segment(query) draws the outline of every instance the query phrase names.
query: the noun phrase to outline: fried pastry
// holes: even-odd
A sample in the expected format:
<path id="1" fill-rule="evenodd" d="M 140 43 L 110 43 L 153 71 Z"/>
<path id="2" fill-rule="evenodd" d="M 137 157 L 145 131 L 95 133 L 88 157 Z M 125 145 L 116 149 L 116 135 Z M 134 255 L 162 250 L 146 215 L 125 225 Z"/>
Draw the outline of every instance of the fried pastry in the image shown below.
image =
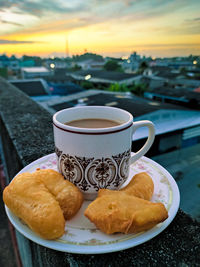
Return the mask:
<path id="1" fill-rule="evenodd" d="M 121 191 L 128 193 L 130 195 L 131 195 L 147 200 L 151 200 L 154 190 L 154 184 L 151 178 L 146 172 L 141 172 L 143 173 L 139 173 L 134 176 L 128 185 L 120 190 Z"/>
<path id="2" fill-rule="evenodd" d="M 65 220 L 69 220 L 70 219 L 77 213 L 81 206 L 83 202 L 83 196 L 82 194 L 76 186 L 69 181 L 65 179 L 64 178 L 60 173 L 51 169 L 41 169 L 34 172 L 33 175 L 42 181 L 47 188 L 54 196 L 59 203 L 60 206 L 63 212 Z"/>
<path id="3" fill-rule="evenodd" d="M 99 197 L 108 194 L 117 194 L 120 192 L 124 192 L 128 194 L 128 195 L 132 195 L 146 200 L 151 200 L 153 193 L 154 189 L 154 185 L 152 180 L 150 176 L 145 172 L 143 172 L 135 175 L 127 186 L 117 191 L 118 190 L 101 189 L 99 190 L 98 195 Z"/>
<path id="4" fill-rule="evenodd" d="M 124 192 L 119 192 L 119 194 L 106 194 L 99 197 L 88 206 L 84 213 L 87 218 L 92 222 L 103 232 L 107 234 L 119 233 L 136 233 L 147 230 L 153 227 L 157 224 L 165 220 L 168 216 L 167 211 L 164 205 L 160 203 L 153 203 L 149 201 L 133 196 L 128 195 Z"/>
<path id="5" fill-rule="evenodd" d="M 25 222 L 33 231 L 37 233 L 42 237 L 46 239 L 54 239 L 59 237 L 63 235 L 64 233 L 65 222 L 63 214 L 58 202 L 55 198 L 41 181 L 31 173 L 23 173 L 16 176 L 7 187 L 3 190 L 3 198 L 4 202 L 9 209 L 17 216 Z"/>
<path id="6" fill-rule="evenodd" d="M 118 232 L 125 233 L 136 233 L 147 230 L 153 227 L 157 224 L 163 221 L 168 218 L 168 213 L 165 207 L 162 203 L 153 203 L 149 201 L 152 197 L 154 189 L 154 185 L 152 179 L 147 173 L 143 172 L 135 175 L 127 186 L 117 191 L 118 190 L 101 189 L 99 190 L 97 199 L 92 202 L 87 208 L 84 213 L 87 218 L 96 225 L 99 229 L 105 233 L 110 234 Z"/>
<path id="7" fill-rule="evenodd" d="M 32 173 L 24 173 L 17 175 L 5 189 L 3 193 L 3 198 L 4 202 L 13 213 L 20 218 L 35 232 L 45 239 L 54 239 L 64 235 L 65 220 L 71 219 L 78 211 L 82 205 L 83 199 L 82 194 L 75 185 L 68 181 L 59 173 L 50 169 L 39 170 L 39 169 Z"/>

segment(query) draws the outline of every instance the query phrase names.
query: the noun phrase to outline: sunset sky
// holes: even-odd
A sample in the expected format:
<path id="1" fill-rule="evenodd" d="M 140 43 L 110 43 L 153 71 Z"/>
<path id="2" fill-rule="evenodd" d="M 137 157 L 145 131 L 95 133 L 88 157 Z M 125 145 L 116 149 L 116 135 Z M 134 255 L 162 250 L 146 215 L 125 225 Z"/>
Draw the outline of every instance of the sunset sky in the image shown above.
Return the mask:
<path id="1" fill-rule="evenodd" d="M 66 56 L 67 52 L 71 56 L 77 54 L 81 54 L 85 51 L 100 54 L 104 56 L 126 56 L 135 51 L 142 55 L 158 57 L 177 56 L 200 55 L 200 0 L 93 0 L 0 0 L 0 54 L 6 53 L 9 56 L 13 54 L 18 56 L 27 55 L 36 55 L 44 57 L 51 56 Z"/>

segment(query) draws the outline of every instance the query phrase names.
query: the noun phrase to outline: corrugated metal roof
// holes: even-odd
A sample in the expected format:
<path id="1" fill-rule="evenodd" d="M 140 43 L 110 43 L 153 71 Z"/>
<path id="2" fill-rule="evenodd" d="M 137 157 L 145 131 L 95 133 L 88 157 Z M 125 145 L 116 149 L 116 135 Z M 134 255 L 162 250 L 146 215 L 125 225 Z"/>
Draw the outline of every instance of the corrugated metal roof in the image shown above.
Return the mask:
<path id="1" fill-rule="evenodd" d="M 46 73 L 50 71 L 46 68 L 44 67 L 25 67 L 21 69 L 26 72 L 33 73 L 43 72 L 44 73 L 45 72 Z"/>
<path id="2" fill-rule="evenodd" d="M 161 109 L 163 110 L 156 111 L 137 117 L 136 120 L 149 120 L 153 122 L 155 126 L 156 134 L 157 135 L 165 133 L 189 128 L 194 127 L 200 125 L 200 113 L 199 111 L 174 110 L 167 110 Z M 141 128 L 139 128 L 135 133 L 133 139 L 136 140 L 142 139 L 147 137 L 148 135 L 148 129 L 145 127 Z"/>

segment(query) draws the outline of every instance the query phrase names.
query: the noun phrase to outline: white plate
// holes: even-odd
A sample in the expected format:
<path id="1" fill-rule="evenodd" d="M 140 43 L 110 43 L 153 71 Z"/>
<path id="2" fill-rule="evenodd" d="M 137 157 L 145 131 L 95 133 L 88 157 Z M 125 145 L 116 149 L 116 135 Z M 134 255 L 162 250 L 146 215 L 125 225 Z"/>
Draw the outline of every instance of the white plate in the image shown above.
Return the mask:
<path id="1" fill-rule="evenodd" d="M 154 202 L 162 202 L 167 209 L 169 215 L 168 219 L 148 231 L 137 234 L 119 234 L 107 235 L 98 230 L 83 214 L 84 210 L 90 202 L 85 200 L 82 207 L 75 217 L 69 221 L 66 222 L 65 233 L 61 238 L 51 241 L 43 239 L 36 234 L 6 207 L 5 207 L 8 218 L 16 229 L 27 238 L 43 246 L 56 250 L 65 252 L 85 254 L 98 254 L 118 251 L 139 245 L 151 239 L 163 231 L 171 222 L 174 218 L 179 208 L 180 198 L 179 190 L 175 181 L 171 175 L 161 166 L 152 160 L 146 157 L 143 157 L 131 165 L 130 179 L 134 174 L 145 171 L 153 178 L 155 188 L 152 200 Z M 43 157 L 33 162 L 21 170 L 19 173 L 26 172 L 32 172 L 39 168 L 44 169 L 49 168 L 57 170 L 55 153 Z"/>

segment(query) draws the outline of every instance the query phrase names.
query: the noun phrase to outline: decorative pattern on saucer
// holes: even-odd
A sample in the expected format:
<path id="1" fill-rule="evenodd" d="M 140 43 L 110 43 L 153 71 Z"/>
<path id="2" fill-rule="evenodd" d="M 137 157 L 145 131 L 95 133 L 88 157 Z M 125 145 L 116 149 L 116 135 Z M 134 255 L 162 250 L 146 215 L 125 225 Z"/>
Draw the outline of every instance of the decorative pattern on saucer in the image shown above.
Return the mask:
<path id="1" fill-rule="evenodd" d="M 55 151 L 58 158 L 58 168 L 65 178 L 70 181 L 76 185 L 78 185 L 81 190 L 86 191 L 93 187 L 97 191 L 101 188 L 111 188 L 115 187 L 116 189 L 123 184 L 126 180 L 128 176 L 129 172 L 129 168 L 130 150 L 124 152 L 110 157 L 104 158 L 85 157 L 73 156 L 68 154 L 62 153 L 62 151 L 55 147 Z"/>

